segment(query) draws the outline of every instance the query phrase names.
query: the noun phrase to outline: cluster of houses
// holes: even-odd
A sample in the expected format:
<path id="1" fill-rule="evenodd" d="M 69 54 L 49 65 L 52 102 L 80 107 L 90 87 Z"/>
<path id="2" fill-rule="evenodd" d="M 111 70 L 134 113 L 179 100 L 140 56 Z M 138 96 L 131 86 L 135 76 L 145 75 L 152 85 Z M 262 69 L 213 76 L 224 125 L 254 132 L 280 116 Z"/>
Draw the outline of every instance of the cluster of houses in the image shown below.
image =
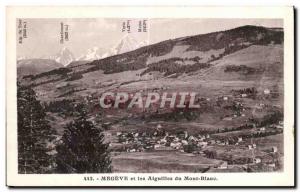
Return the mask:
<path id="1" fill-rule="evenodd" d="M 227 139 L 223 138 L 211 138 L 211 134 L 199 134 L 196 136 L 190 135 L 185 131 L 181 131 L 175 134 L 170 134 L 164 131 L 156 131 L 152 133 L 148 133 L 144 132 L 143 133 L 135 132 L 117 132 L 116 135 L 118 138 L 118 143 L 122 144 L 125 146 L 129 146 L 124 148 L 124 151 L 131 152 L 139 152 L 147 150 L 167 150 L 169 149 L 178 150 L 182 152 L 197 153 L 201 153 L 202 149 L 203 149 L 210 145 L 218 145 L 222 146 L 227 145 L 237 145 L 243 141 L 242 137 L 232 137 Z"/>
<path id="2" fill-rule="evenodd" d="M 282 126 L 279 122 L 279 124 L 272 124 L 268 126 L 270 128 L 279 130 L 283 130 L 283 124 Z M 266 131 L 266 127 L 264 126 L 256 129 L 258 130 L 256 131 L 261 132 L 265 132 Z"/>
<path id="3" fill-rule="evenodd" d="M 176 134 L 170 134 L 167 132 L 155 131 L 154 133 L 150 133 L 142 132 L 144 133 L 132 132 L 117 132 L 116 134 L 118 138 L 118 142 L 125 145 L 128 144 L 135 144 L 133 145 L 128 145 L 131 146 L 126 149 L 125 150 L 129 152 L 135 152 L 147 150 L 148 150 L 173 149 L 182 150 L 184 145 L 195 144 L 199 147 L 207 146 L 208 144 L 207 140 L 209 137 L 209 135 L 200 135 L 199 137 L 189 136 L 187 132 L 185 131 L 179 132 Z"/>
<path id="4" fill-rule="evenodd" d="M 177 134 L 170 134 L 166 132 L 156 131 L 150 134 L 145 132 L 141 133 L 135 132 L 117 132 L 118 142 L 124 146 L 123 151 L 130 152 L 130 153 L 137 152 L 159 150 L 176 150 L 182 152 L 192 153 L 197 154 L 207 155 L 206 151 L 212 150 L 207 146 L 214 145 L 218 145 L 222 146 L 229 145 L 241 145 L 248 150 L 254 150 L 258 147 L 255 143 L 247 144 L 247 142 L 243 141 L 242 137 L 229 137 L 226 139 L 212 137 L 214 135 L 206 134 L 194 136 L 190 135 L 185 131 L 178 132 Z M 255 165 L 256 164 L 263 164 L 275 170 L 276 166 L 273 159 L 270 155 L 265 156 L 257 157 L 253 157 L 251 162 L 248 163 Z M 219 169 L 228 169 L 228 164 L 227 160 L 224 161 L 215 168 Z M 278 153 L 278 150 L 276 146 L 272 146 L 269 151 L 270 154 Z M 215 157 L 207 157 L 210 158 L 217 158 Z"/>

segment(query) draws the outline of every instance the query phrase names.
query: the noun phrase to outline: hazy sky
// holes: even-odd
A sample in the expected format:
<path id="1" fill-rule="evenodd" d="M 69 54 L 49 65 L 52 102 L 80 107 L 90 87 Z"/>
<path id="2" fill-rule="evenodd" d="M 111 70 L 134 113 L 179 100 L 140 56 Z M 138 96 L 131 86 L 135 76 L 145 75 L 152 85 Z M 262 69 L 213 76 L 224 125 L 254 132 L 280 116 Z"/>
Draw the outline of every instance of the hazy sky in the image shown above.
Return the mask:
<path id="1" fill-rule="evenodd" d="M 164 40 L 187 36 L 200 34 L 229 29 L 245 25 L 251 25 L 271 27 L 283 27 L 283 22 L 279 19 L 147 19 L 147 32 L 138 32 L 139 21 L 143 21 L 143 18 L 139 19 L 23 19 L 22 22 L 26 21 L 27 37 L 22 43 L 17 45 L 17 56 L 20 57 L 37 58 L 50 56 L 55 54 L 60 51 L 63 47 L 67 47 L 74 55 L 76 57 L 86 53 L 87 49 L 97 46 L 104 52 L 103 53 L 115 46 L 128 32 L 122 32 L 123 22 L 127 25 L 127 20 L 130 20 L 131 33 L 128 34 L 132 36 L 138 41 L 143 41 L 147 40 L 150 44 L 156 43 Z M 60 42 L 61 23 L 68 26 L 69 41 L 65 41 L 62 45 Z M 19 23 L 17 20 L 17 27 Z"/>

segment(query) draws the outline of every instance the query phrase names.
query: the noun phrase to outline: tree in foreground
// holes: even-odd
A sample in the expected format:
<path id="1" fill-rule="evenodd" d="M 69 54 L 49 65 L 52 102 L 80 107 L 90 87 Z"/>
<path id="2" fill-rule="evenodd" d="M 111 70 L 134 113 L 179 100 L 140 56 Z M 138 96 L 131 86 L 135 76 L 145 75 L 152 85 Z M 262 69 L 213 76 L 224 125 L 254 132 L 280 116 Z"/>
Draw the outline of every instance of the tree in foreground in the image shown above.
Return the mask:
<path id="1" fill-rule="evenodd" d="M 34 90 L 29 87 L 21 85 L 18 82 L 17 87 L 17 111 L 18 129 L 17 127 L 18 135 L 18 172 L 22 174 L 45 173 L 50 173 L 53 165 L 52 157 L 46 153 L 50 151 L 47 148 L 47 144 L 53 139 L 55 131 L 51 129 L 51 128 L 45 118 L 46 115 L 43 108 L 40 103 L 37 99 Z"/>
<path id="2" fill-rule="evenodd" d="M 101 129 L 95 127 L 92 122 L 88 121 L 84 112 L 82 112 L 79 118 L 67 125 L 66 129 L 62 138 L 62 142 L 57 148 L 57 172 L 60 173 L 107 173 L 111 172 L 111 161 L 108 149 L 108 144 L 104 142 L 104 135 Z"/>

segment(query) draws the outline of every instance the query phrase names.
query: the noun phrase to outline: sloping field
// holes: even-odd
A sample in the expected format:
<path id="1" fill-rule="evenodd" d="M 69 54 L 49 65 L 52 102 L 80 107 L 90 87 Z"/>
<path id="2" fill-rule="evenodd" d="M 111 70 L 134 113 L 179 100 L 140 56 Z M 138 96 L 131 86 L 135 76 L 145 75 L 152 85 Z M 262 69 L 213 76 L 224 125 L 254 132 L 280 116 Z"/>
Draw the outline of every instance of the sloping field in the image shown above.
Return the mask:
<path id="1" fill-rule="evenodd" d="M 156 151 L 152 152 L 148 152 L 126 153 L 121 153 L 116 155 L 112 157 L 113 172 L 130 172 L 135 173 L 137 172 L 142 173 L 153 172 L 159 173 L 163 173 L 170 172 L 168 173 L 185 172 L 201 172 L 212 166 L 220 164 L 223 161 L 213 159 L 209 159 L 198 155 L 197 156 L 192 154 L 183 153 L 175 151 Z"/>

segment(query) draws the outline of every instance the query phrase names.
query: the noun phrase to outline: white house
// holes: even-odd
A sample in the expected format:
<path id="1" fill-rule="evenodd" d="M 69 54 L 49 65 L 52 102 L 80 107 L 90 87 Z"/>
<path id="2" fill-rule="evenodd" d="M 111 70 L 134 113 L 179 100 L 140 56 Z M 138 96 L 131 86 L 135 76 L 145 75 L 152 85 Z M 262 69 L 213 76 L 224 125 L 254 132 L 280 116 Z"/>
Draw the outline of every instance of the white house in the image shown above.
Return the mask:
<path id="1" fill-rule="evenodd" d="M 258 130 L 263 131 L 267 130 L 266 129 L 265 127 L 262 127 Z"/>
<path id="2" fill-rule="evenodd" d="M 255 164 L 261 163 L 261 159 L 259 158 L 254 158 L 253 161 Z"/>
<path id="3" fill-rule="evenodd" d="M 274 153 L 278 152 L 278 148 L 275 146 L 272 147 L 272 152 Z"/>
<path id="4" fill-rule="evenodd" d="M 227 169 L 228 167 L 228 163 L 226 162 L 222 162 L 218 167 L 218 169 Z"/>
<path id="5" fill-rule="evenodd" d="M 270 94 L 270 90 L 269 89 L 265 89 L 264 92 L 265 95 L 269 95 Z"/>
<path id="6" fill-rule="evenodd" d="M 184 145 L 188 145 L 188 142 L 186 140 L 182 140 L 181 143 Z"/>
<path id="7" fill-rule="evenodd" d="M 136 149 L 129 149 L 128 152 L 136 152 Z"/>
<path id="8" fill-rule="evenodd" d="M 171 144 L 170 142 L 170 147 L 177 149 L 181 146 L 181 143 L 179 143 L 175 142 L 177 143 L 173 142 Z"/>
<path id="9" fill-rule="evenodd" d="M 267 165 L 270 167 L 275 168 L 276 167 L 275 163 L 271 163 Z"/>

